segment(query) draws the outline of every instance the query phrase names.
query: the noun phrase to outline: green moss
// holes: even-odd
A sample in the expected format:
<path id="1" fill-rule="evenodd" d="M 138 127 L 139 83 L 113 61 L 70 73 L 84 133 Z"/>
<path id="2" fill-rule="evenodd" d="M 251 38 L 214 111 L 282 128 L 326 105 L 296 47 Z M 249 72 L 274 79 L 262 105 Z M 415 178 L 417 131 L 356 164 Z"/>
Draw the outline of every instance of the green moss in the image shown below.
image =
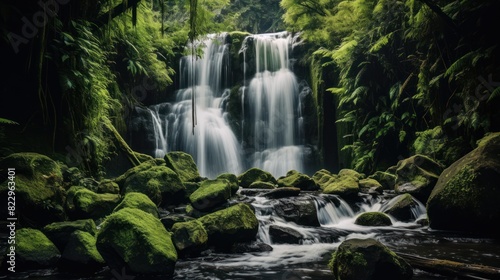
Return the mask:
<path id="1" fill-rule="evenodd" d="M 392 174 L 387 172 L 378 171 L 368 177 L 369 179 L 373 179 L 376 180 L 382 185 L 383 189 L 387 190 L 391 190 L 394 188 L 396 181 L 396 176 Z"/>
<path id="2" fill-rule="evenodd" d="M 194 208 L 199 210 L 204 211 L 208 210 L 225 202 L 231 197 L 231 187 L 229 181 L 225 179 L 217 179 L 213 180 L 207 180 L 203 181 L 198 189 L 194 193 L 190 195 L 189 199 Z"/>
<path id="3" fill-rule="evenodd" d="M 156 205 L 149 198 L 149 197 L 144 194 L 140 193 L 130 192 L 132 193 L 127 193 L 122 201 L 112 212 L 116 212 L 124 208 L 136 208 L 151 214 L 156 217 L 159 217 L 158 209 Z"/>
<path id="4" fill-rule="evenodd" d="M 362 174 L 354 170 L 350 169 L 341 169 L 338 174 L 339 176 L 343 176 L 350 177 L 354 179 L 359 180 L 363 179 L 365 177 L 364 174 Z"/>
<path id="5" fill-rule="evenodd" d="M 177 173 L 179 177 L 182 182 L 198 182 L 201 178 L 198 169 L 191 155 L 187 154 L 188 153 L 177 151 L 173 151 L 175 152 L 170 152 L 165 155 L 165 160 L 168 167 L 172 169 L 176 173 Z"/>
<path id="6" fill-rule="evenodd" d="M 120 189 L 118 184 L 115 182 L 109 179 L 105 179 L 100 182 L 99 183 L 97 191 L 99 193 L 107 193 L 116 194 L 120 193 Z"/>
<path id="7" fill-rule="evenodd" d="M 54 265 L 60 257 L 60 253 L 56 246 L 39 230 L 27 228 L 16 230 L 16 253 L 19 263 L 26 263 L 27 266 L 47 266 Z"/>
<path id="8" fill-rule="evenodd" d="M 96 225 L 93 219 L 85 219 L 83 220 L 69 221 L 52 223 L 46 226 L 42 230 L 47 237 L 55 244 L 60 251 L 62 251 L 66 245 L 72 233 L 76 231 L 81 231 L 86 232 L 95 237 L 97 230 Z"/>
<path id="9" fill-rule="evenodd" d="M 292 170 L 287 173 L 286 177 L 280 178 L 277 182 L 279 187 L 297 187 L 301 189 L 302 190 L 315 190 L 318 188 L 315 181 L 308 176 L 299 172 L 295 170 Z"/>
<path id="10" fill-rule="evenodd" d="M 276 188 L 274 184 L 267 182 L 262 182 L 258 181 L 260 182 L 254 182 L 248 187 L 251 189 L 274 189 Z"/>
<path id="11" fill-rule="evenodd" d="M 110 267 L 118 269 L 124 266 L 129 267 L 132 273 L 149 274 L 173 274 L 174 265 L 177 259 L 177 253 L 171 239 L 171 234 L 166 231 L 159 219 L 150 214 L 138 209 L 130 208 L 124 208 L 107 217 L 103 224 L 97 236 L 97 248 Z"/>
<path id="12" fill-rule="evenodd" d="M 351 196 L 356 195 L 359 191 L 359 185 L 357 180 L 351 177 L 347 176 L 339 176 L 339 177 L 331 179 L 326 183 L 324 184 L 323 193 L 328 194 L 335 194 L 343 196 Z"/>
<path id="13" fill-rule="evenodd" d="M 87 189 L 81 188 L 75 192 L 73 199 L 75 214 L 76 216 L 84 218 L 100 218 L 112 212 L 119 202 L 121 198 L 121 196 L 117 194 L 98 194 Z"/>
<path id="14" fill-rule="evenodd" d="M 71 234 L 69 241 L 62 255 L 62 259 L 84 265 L 100 266 L 104 266 L 105 262 L 101 255 L 98 251 L 96 245 L 96 240 L 95 236 L 83 231 L 77 230 Z"/>
<path id="15" fill-rule="evenodd" d="M 380 191 L 384 188 L 382 186 L 377 180 L 369 178 L 368 178 L 366 179 L 361 179 L 359 182 L 360 189 L 361 188 L 370 189 L 374 188 L 375 190 Z"/>
<path id="16" fill-rule="evenodd" d="M 191 221 L 175 223 L 172 229 L 173 234 L 172 239 L 175 246 L 180 252 L 187 249 L 193 249 L 200 248 L 207 243 L 208 239 L 208 234 L 202 224 L 197 220 L 193 220 Z"/>
<path id="17" fill-rule="evenodd" d="M 157 165 L 158 162 L 155 160 L 148 160 L 148 161 L 141 163 L 141 164 L 131 168 L 125 172 L 125 173 L 114 179 L 115 182 L 119 185 L 121 189 L 123 189 L 126 179 L 139 172 L 147 170 Z"/>
<path id="18" fill-rule="evenodd" d="M 392 225 L 392 223 L 389 217 L 385 214 L 381 212 L 366 212 L 361 214 L 361 215 L 357 217 L 354 223 L 358 225 L 367 226 L 388 226 Z"/>
<path id="19" fill-rule="evenodd" d="M 216 178 L 219 179 L 225 179 L 229 181 L 231 189 L 231 193 L 234 195 L 239 189 L 239 182 L 237 176 L 233 174 L 227 173 L 223 173 L 225 174 L 221 174 Z"/>
<path id="20" fill-rule="evenodd" d="M 243 188 L 247 188 L 254 182 L 267 182 L 275 184 L 277 184 L 276 180 L 270 173 L 257 168 L 252 168 L 239 175 L 238 178 L 240 184 Z"/>

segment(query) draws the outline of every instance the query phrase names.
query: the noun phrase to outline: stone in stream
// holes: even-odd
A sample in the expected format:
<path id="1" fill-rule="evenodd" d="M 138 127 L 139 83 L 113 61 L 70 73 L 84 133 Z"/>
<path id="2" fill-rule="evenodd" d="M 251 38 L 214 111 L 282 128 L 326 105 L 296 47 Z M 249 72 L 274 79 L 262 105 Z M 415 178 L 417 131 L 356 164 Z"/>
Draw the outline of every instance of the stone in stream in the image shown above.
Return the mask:
<path id="1" fill-rule="evenodd" d="M 381 212 L 364 212 L 357 217 L 354 223 L 358 225 L 367 226 L 391 226 L 392 224 L 390 217 L 385 214 Z"/>
<path id="2" fill-rule="evenodd" d="M 58 267 L 60 270 L 74 272 L 76 271 L 90 274 L 105 266 L 105 262 L 96 247 L 96 240 L 95 236 L 85 231 L 77 230 L 70 235 L 69 240 L 62 254 Z"/>
<path id="3" fill-rule="evenodd" d="M 120 203 L 112 212 L 116 212 L 124 208 L 134 208 L 139 209 L 148 213 L 149 213 L 158 218 L 159 216 L 158 208 L 151 200 L 148 196 L 142 193 L 132 192 L 126 194 L 122 201 Z"/>
<path id="4" fill-rule="evenodd" d="M 384 188 L 383 187 L 377 180 L 369 178 L 365 178 L 367 179 L 362 179 L 359 181 L 360 191 L 366 193 L 371 193 L 376 192 L 374 193 L 382 194 Z"/>
<path id="5" fill-rule="evenodd" d="M 465 231 L 500 236 L 500 231 L 498 224 L 500 217 L 500 133 L 496 132 L 484 137 L 479 143 L 477 148 L 467 154 L 443 171 L 427 202 L 427 212 L 429 220 L 429 226 L 434 229 Z"/>
<path id="6" fill-rule="evenodd" d="M 174 224 L 171 230 L 173 234 L 172 236 L 172 240 L 177 250 L 181 255 L 186 256 L 190 256 L 199 254 L 202 250 L 206 247 L 208 239 L 208 234 L 204 227 L 202 223 L 197 220 L 191 220 L 193 221 L 181 222 Z"/>
<path id="7" fill-rule="evenodd" d="M 159 275 L 172 276 L 177 258 L 177 253 L 171 239 L 171 235 L 163 226 L 159 219 L 150 214 L 138 209 L 130 208 L 124 208 L 110 215 L 109 215 L 103 223 L 97 237 L 97 249 L 110 268 L 121 272 L 124 267 L 131 273 L 146 275 Z"/>
<path id="8" fill-rule="evenodd" d="M 252 183 L 255 182 L 266 182 L 274 184 L 278 184 L 276 180 L 270 173 L 257 168 L 251 168 L 246 171 L 238 176 L 239 183 L 241 187 L 245 188 L 249 188 Z"/>
<path id="9" fill-rule="evenodd" d="M 52 241 L 61 252 L 63 251 L 70 238 L 71 234 L 76 231 L 81 231 L 86 232 L 95 237 L 97 230 L 96 225 L 93 219 L 83 219 L 85 220 L 68 221 L 62 222 L 58 222 L 47 225 L 42 229 L 43 233 Z"/>
<path id="10" fill-rule="evenodd" d="M 269 189 L 271 190 L 276 188 L 275 184 L 268 182 L 264 182 L 258 181 L 250 184 L 249 188 L 252 189 Z"/>
<path id="11" fill-rule="evenodd" d="M 213 180 L 207 180 L 203 181 L 198 189 L 190 195 L 189 199 L 191 204 L 196 210 L 203 211 L 209 211 L 216 207 L 226 203 L 231 196 L 231 186 L 228 180 L 224 179 L 217 179 Z"/>
<path id="12" fill-rule="evenodd" d="M 277 201 L 279 202 L 275 204 L 275 210 L 278 215 L 283 218 L 287 221 L 306 226 L 320 226 L 316 206 L 314 200 L 310 197 L 298 197 L 294 198 L 282 198 Z M 282 188 L 276 189 L 278 190 Z"/>
<path id="13" fill-rule="evenodd" d="M 382 187 L 381 189 L 380 189 L 375 190 L 380 193 L 384 190 L 393 190 L 396 182 L 396 175 L 386 172 L 380 171 L 376 171 L 375 173 L 369 176 L 368 175 L 368 179 L 373 179 L 380 183 Z"/>
<path id="14" fill-rule="evenodd" d="M 350 239 L 341 243 L 337 249 L 332 255 L 329 266 L 334 275 L 334 279 L 339 280 L 404 280 L 411 279 L 413 275 L 412 267 L 403 259 L 397 255 L 380 242 L 374 239 Z"/>
<path id="15" fill-rule="evenodd" d="M 287 173 L 285 177 L 280 178 L 277 182 L 279 187 L 295 187 L 301 189 L 301 190 L 312 191 L 319 189 L 319 188 L 314 180 L 305 174 L 300 173 L 296 170 L 292 170 Z"/>
<path id="16" fill-rule="evenodd" d="M 16 272 L 32 269 L 36 269 L 52 267 L 57 263 L 60 258 L 60 252 L 54 244 L 39 230 L 28 228 L 24 228 L 16 230 L 15 261 Z"/>
<path id="17" fill-rule="evenodd" d="M 273 243 L 276 244 L 300 244 L 301 241 L 303 237 L 301 233 L 291 228 L 275 225 L 270 225 L 269 228 L 269 234 Z"/>
<path id="18" fill-rule="evenodd" d="M 176 173 L 177 173 L 182 182 L 199 182 L 201 179 L 198 169 L 191 155 L 181 151 L 173 151 L 166 154 L 164 158 L 167 166 L 172 169 Z"/>
<path id="19" fill-rule="evenodd" d="M 171 214 L 160 219 L 166 230 L 171 231 L 172 228 L 174 224 L 182 222 L 186 222 L 188 221 L 195 220 L 195 218 L 182 214 Z"/>
<path id="20" fill-rule="evenodd" d="M 274 198 L 274 199 L 290 197 L 294 197 L 299 195 L 301 191 L 299 188 L 291 187 L 283 187 L 275 189 L 274 189 L 268 192 L 261 195 L 261 196 L 269 198 Z"/>
<path id="21" fill-rule="evenodd" d="M 413 211 L 416 207 L 419 207 L 418 203 L 414 199 L 410 194 L 403 194 L 397 196 L 393 198 L 386 204 L 388 208 L 380 209 L 385 213 L 394 217 L 399 221 L 408 222 L 414 221 L 417 217 L 414 216 Z"/>
<path id="22" fill-rule="evenodd" d="M 363 175 L 353 170 L 348 169 L 344 169 L 339 172 L 339 175 L 332 174 L 325 170 L 322 170 L 316 173 L 313 177 L 322 190 L 326 194 L 335 194 L 345 198 L 353 197 L 357 197 L 359 190 L 359 181 L 363 176 Z"/>

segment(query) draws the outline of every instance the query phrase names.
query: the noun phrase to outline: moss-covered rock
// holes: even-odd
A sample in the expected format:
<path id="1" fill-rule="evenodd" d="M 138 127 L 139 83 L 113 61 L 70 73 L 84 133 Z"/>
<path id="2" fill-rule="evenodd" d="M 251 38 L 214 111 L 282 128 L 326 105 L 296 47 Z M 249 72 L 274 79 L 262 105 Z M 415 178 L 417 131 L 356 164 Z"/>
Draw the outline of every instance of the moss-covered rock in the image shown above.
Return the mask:
<path id="1" fill-rule="evenodd" d="M 257 168 L 251 168 L 246 171 L 238 176 L 239 183 L 241 187 L 245 188 L 249 188 L 252 183 L 255 182 L 266 182 L 271 183 L 276 185 L 277 183 L 276 179 L 268 172 L 262 170 Z"/>
<path id="2" fill-rule="evenodd" d="M 381 212 L 364 212 L 357 217 L 354 223 L 358 225 L 367 226 L 388 226 L 392 225 L 392 223 L 389 216 Z"/>
<path id="3" fill-rule="evenodd" d="M 114 183 L 115 181 L 119 186 L 121 191 L 122 190 L 123 190 L 126 179 L 135 174 L 139 172 L 144 171 L 156 166 L 164 166 L 166 165 L 164 159 L 161 163 L 158 159 L 153 159 L 144 162 L 127 170 L 126 172 L 119 176 L 114 179 Z"/>
<path id="4" fill-rule="evenodd" d="M 435 229 L 456 230 L 499 235 L 500 231 L 497 226 L 500 216 L 500 133 L 495 133 L 486 137 L 480 142 L 478 147 L 454 163 L 442 172 L 436 185 L 431 194 L 427 203 L 427 208 L 430 227 Z"/>
<path id="5" fill-rule="evenodd" d="M 186 189 L 186 200 L 188 200 L 190 195 L 196 191 L 200 186 L 201 184 L 198 182 L 185 182 L 183 183 Z"/>
<path id="6" fill-rule="evenodd" d="M 138 192 L 146 194 L 155 204 L 165 206 L 177 204 L 184 202 L 186 190 L 178 175 L 171 169 L 165 166 L 154 166 L 149 169 L 137 172 L 127 178 L 124 184 L 124 193 L 133 192 Z"/>
<path id="7" fill-rule="evenodd" d="M 395 189 L 398 194 L 407 193 L 411 194 L 422 202 L 426 202 L 437 181 L 437 180 L 443 169 L 440 164 L 426 156 L 420 155 L 415 155 L 409 158 L 401 160 L 397 163 L 396 176 Z"/>
<path id="8" fill-rule="evenodd" d="M 141 193 L 131 192 L 126 194 L 124 198 L 120 203 L 112 212 L 116 212 L 124 208 L 134 208 L 139 209 L 148 213 L 149 213 L 158 218 L 159 216 L 158 210 L 157 206 L 153 203 L 149 197 Z"/>
<path id="9" fill-rule="evenodd" d="M 177 173 L 182 182 L 197 182 L 201 180 L 201 178 L 197 167 L 191 155 L 184 152 L 178 151 L 174 151 L 166 154 L 164 158 L 168 167 L 172 169 L 176 173 Z"/>
<path id="10" fill-rule="evenodd" d="M 365 175 L 354 170 L 350 169 L 341 169 L 338 174 L 340 176 L 352 177 L 353 178 L 359 181 L 360 180 L 365 178 Z"/>
<path id="11" fill-rule="evenodd" d="M 323 189 L 323 193 L 328 194 L 336 194 L 342 197 L 352 197 L 357 195 L 360 190 L 358 180 L 350 176 L 343 176 L 333 177 L 332 175 L 331 180 L 324 184 L 327 185 Z"/>
<path id="12" fill-rule="evenodd" d="M 110 179 L 105 179 L 101 181 L 100 181 L 97 188 L 97 193 L 105 193 L 118 194 L 120 193 L 120 189 L 118 184 L 112 180 Z"/>
<path id="13" fill-rule="evenodd" d="M 238 178 L 236 175 L 228 173 L 224 173 L 217 176 L 217 179 L 225 179 L 228 181 L 229 181 L 231 188 L 231 194 L 234 195 L 239 189 L 239 183 Z"/>
<path id="14" fill-rule="evenodd" d="M 271 189 L 271 190 L 276 188 L 276 186 L 272 183 L 267 182 L 263 182 L 257 181 L 259 182 L 252 182 L 254 183 L 250 184 L 249 189 Z"/>
<path id="15" fill-rule="evenodd" d="M 171 231 L 172 228 L 174 224 L 184 222 L 195 220 L 195 218 L 188 216 L 184 214 L 170 214 L 170 215 L 163 217 L 160 219 L 162 223 L 167 231 Z"/>
<path id="16" fill-rule="evenodd" d="M 193 207 L 200 211 L 208 211 L 212 209 L 225 203 L 231 196 L 231 186 L 229 182 L 225 179 L 216 179 L 214 180 L 206 180 L 202 182 L 200 187 L 189 197 L 191 203 Z"/>
<path id="17" fill-rule="evenodd" d="M 324 184 L 325 180 L 327 181 L 329 176 L 332 176 L 332 173 L 329 171 L 325 169 L 322 169 L 318 171 L 312 176 L 312 178 L 318 186 L 320 186 Z"/>
<path id="18" fill-rule="evenodd" d="M 105 262 L 96 247 L 96 240 L 95 236 L 85 231 L 76 230 L 70 235 L 69 240 L 62 254 L 60 262 L 58 266 L 60 270 L 77 271 L 88 273 L 92 273 L 106 265 Z"/>
<path id="19" fill-rule="evenodd" d="M 258 229 L 258 221 L 252 209 L 246 204 L 240 203 L 225 209 L 212 213 L 206 215 L 198 219 L 202 223 L 208 234 L 209 238 L 209 243 L 224 248 L 229 248 L 234 243 L 240 241 L 249 241 L 255 239 Z"/>
<path id="20" fill-rule="evenodd" d="M 117 194 L 98 194 L 92 191 L 85 188 L 73 188 L 69 190 L 74 193 L 71 200 L 66 203 L 73 205 L 73 210 L 69 213 L 73 218 L 82 219 L 88 219 L 86 218 L 98 219 L 110 214 L 120 201 L 121 196 Z"/>
<path id="21" fill-rule="evenodd" d="M 374 191 L 380 193 L 382 193 L 384 188 L 383 187 L 377 180 L 369 178 L 365 178 L 367 179 L 361 179 L 359 182 L 359 186 L 361 191 L 365 192 L 369 192 Z"/>
<path id="22" fill-rule="evenodd" d="M 396 183 L 396 176 L 393 174 L 386 172 L 380 171 L 376 171 L 376 172 L 368 177 L 369 179 L 373 179 L 380 183 L 381 184 L 383 188 L 382 190 L 393 190 Z"/>
<path id="23" fill-rule="evenodd" d="M 15 261 L 16 263 L 16 271 L 31 269 L 51 267 L 55 265 L 60 258 L 60 252 L 54 244 L 39 230 L 28 228 L 24 228 L 16 231 L 16 251 L 15 249 L 16 257 Z"/>
<path id="24" fill-rule="evenodd" d="M 295 187 L 299 188 L 302 190 L 312 191 L 320 188 L 317 186 L 315 181 L 307 175 L 299 172 L 295 170 L 292 170 L 287 173 L 285 177 L 281 178 L 277 181 L 279 187 Z"/>
<path id="25" fill-rule="evenodd" d="M 177 253 L 171 239 L 171 234 L 166 231 L 159 219 L 150 214 L 138 209 L 130 208 L 125 208 L 108 216 L 101 228 L 97 236 L 97 249 L 111 269 L 116 269 L 119 271 L 125 267 L 132 273 L 150 275 L 173 275 L 175 264 L 177 260 Z"/>
<path id="26" fill-rule="evenodd" d="M 19 221 L 27 226 L 40 227 L 53 222 L 66 220 L 63 205 L 64 203 L 65 191 L 63 187 L 63 177 L 60 165 L 48 157 L 37 153 L 14 153 L 0 160 L 0 174 L 2 174 L 1 181 L 4 177 L 6 180 L 0 183 L 0 200 L 6 202 L 9 190 L 9 188 L 15 188 L 16 200 L 16 208 L 23 210 L 17 212 Z M 3 217 L 7 217 L 7 207 L 0 207 L 0 213 Z M 12 177 L 7 176 L 10 168 L 15 169 Z"/>
<path id="27" fill-rule="evenodd" d="M 200 252 L 206 247 L 208 240 L 208 234 L 202 224 L 197 220 L 192 220 L 192 221 L 176 223 L 172 228 L 172 240 L 177 250 L 180 254 L 187 255 L 191 255 L 196 254 Z"/>
<path id="28" fill-rule="evenodd" d="M 53 223 L 45 226 L 42 230 L 47 237 L 54 243 L 61 252 L 63 252 L 65 247 L 69 240 L 72 233 L 76 231 L 80 231 L 89 233 L 90 235 L 95 236 L 97 232 L 96 223 L 91 219 L 84 219 L 82 220 L 71 221 L 59 222 Z"/>
<path id="29" fill-rule="evenodd" d="M 329 266 L 334 275 L 334 279 L 339 280 L 402 280 L 411 279 L 413 275 L 413 271 L 411 267 L 405 260 L 401 258 L 381 243 L 373 239 L 350 239 L 341 243 L 337 250 L 333 253 L 330 261 Z"/>
<path id="30" fill-rule="evenodd" d="M 408 222 L 413 221 L 419 217 L 415 217 L 414 210 L 419 207 L 418 203 L 415 201 L 414 197 L 409 194 L 402 194 L 404 195 L 399 195 L 391 199 L 381 210 L 383 212 L 391 216 L 400 221 Z"/>

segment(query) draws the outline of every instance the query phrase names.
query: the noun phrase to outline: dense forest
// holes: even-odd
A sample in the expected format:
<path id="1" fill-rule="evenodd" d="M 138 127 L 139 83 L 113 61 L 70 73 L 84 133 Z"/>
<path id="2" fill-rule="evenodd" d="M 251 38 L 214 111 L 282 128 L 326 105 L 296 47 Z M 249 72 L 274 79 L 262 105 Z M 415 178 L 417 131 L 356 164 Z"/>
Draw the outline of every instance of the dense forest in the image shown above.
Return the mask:
<path id="1" fill-rule="evenodd" d="M 385 0 L 43 0 L 1 0 L 0 5 L 1 52 L 0 157 L 0 191 L 2 226 L 7 225 L 7 233 L 0 231 L 0 271 L 28 271 L 15 277 L 36 279 L 40 275 L 61 279 L 98 279 L 167 276 L 176 279 L 401 279 L 498 279 L 499 242 L 500 196 L 500 55 L 498 34 L 500 0 Z"/>

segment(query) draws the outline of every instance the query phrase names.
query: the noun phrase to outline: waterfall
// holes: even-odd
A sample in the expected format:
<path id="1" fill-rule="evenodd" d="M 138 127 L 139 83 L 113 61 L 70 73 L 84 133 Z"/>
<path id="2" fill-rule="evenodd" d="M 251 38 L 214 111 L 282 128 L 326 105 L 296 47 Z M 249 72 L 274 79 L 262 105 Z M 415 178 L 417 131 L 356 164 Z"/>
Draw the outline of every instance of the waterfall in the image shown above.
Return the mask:
<path id="1" fill-rule="evenodd" d="M 245 53 L 253 49 L 255 60 L 255 74 L 249 83 L 245 96 L 250 108 L 249 112 L 245 112 L 245 118 L 251 126 L 251 136 L 254 152 L 251 165 L 268 171 L 277 177 L 285 175 L 287 171 L 294 169 L 303 172 L 303 148 L 300 143 L 302 127 L 301 105 L 299 101 L 299 85 L 295 76 L 290 67 L 290 59 L 289 52 L 292 46 L 292 36 L 286 32 L 279 33 L 252 35 L 246 39 L 242 47 L 242 51 L 246 58 L 250 56 Z M 253 48 L 248 47 L 250 37 L 253 44 Z"/>
<path id="2" fill-rule="evenodd" d="M 344 218 L 351 218 L 355 215 L 353 211 L 349 205 L 343 200 L 337 197 L 333 197 L 336 201 L 336 203 L 333 203 L 322 196 L 315 196 L 314 199 L 318 215 L 318 219 L 321 226 L 329 226 L 337 224 Z"/>

